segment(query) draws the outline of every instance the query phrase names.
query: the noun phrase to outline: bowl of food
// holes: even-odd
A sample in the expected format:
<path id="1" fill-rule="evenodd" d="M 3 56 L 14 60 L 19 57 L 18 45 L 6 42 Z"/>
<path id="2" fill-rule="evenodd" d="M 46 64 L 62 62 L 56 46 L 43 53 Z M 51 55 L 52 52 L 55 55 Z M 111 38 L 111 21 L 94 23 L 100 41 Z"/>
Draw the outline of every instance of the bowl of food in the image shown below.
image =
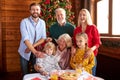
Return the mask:
<path id="1" fill-rule="evenodd" d="M 65 72 L 59 76 L 60 80 L 77 80 L 79 76 L 79 74 L 75 72 Z"/>

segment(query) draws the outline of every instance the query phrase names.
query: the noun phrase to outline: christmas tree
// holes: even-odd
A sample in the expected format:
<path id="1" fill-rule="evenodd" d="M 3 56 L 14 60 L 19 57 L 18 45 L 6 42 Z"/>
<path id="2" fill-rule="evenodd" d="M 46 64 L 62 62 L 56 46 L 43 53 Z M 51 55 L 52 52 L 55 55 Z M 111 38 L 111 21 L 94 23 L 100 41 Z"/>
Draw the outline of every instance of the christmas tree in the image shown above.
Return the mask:
<path id="1" fill-rule="evenodd" d="M 71 11 L 72 5 L 71 7 L 71 2 L 68 0 L 41 0 L 41 2 L 40 3 L 42 12 L 41 13 L 41 18 L 45 20 L 47 29 L 49 28 L 47 27 L 49 27 L 56 21 L 55 16 L 55 12 L 54 12 L 56 8 L 59 8 L 60 7 L 65 9 L 66 11 L 66 20 L 73 24 L 74 24 L 74 12 Z"/>

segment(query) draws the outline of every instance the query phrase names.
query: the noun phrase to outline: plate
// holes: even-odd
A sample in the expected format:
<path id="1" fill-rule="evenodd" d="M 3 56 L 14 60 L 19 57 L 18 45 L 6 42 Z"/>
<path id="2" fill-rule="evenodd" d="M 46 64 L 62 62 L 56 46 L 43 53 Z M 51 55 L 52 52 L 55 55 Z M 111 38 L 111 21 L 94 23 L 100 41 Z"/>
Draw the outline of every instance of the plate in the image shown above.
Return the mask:
<path id="1" fill-rule="evenodd" d="M 23 78 L 23 80 L 33 80 L 31 79 L 35 80 L 33 79 L 39 80 L 39 79 L 43 80 L 47 80 L 47 77 L 40 75 L 40 73 L 33 73 L 31 74 L 26 74 Z"/>

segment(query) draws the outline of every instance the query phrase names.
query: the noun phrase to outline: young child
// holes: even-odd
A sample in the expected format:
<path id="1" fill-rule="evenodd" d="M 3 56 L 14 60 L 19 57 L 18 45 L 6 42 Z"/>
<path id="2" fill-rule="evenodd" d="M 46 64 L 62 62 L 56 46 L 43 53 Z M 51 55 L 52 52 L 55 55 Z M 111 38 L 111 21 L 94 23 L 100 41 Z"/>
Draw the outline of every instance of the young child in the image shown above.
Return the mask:
<path id="1" fill-rule="evenodd" d="M 49 75 L 49 73 L 53 70 L 60 70 L 60 68 L 58 64 L 57 59 L 56 61 L 54 56 L 55 50 L 55 45 L 51 42 L 47 42 L 49 43 L 46 43 L 43 50 L 45 53 L 45 57 L 43 58 L 37 58 L 36 61 L 36 65 L 40 66 L 39 67 L 39 71 L 41 75 L 45 75 L 45 76 Z"/>
<path id="2" fill-rule="evenodd" d="M 76 36 L 76 40 L 77 48 L 72 47 L 71 53 L 72 53 L 71 57 L 70 64 L 73 69 L 75 69 L 79 67 L 79 68 L 83 68 L 83 69 L 91 74 L 92 74 L 92 69 L 95 64 L 94 61 L 94 53 L 91 53 L 91 56 L 87 58 L 84 58 L 84 55 L 86 51 L 90 49 L 90 47 L 89 49 L 87 45 L 88 39 L 88 37 L 86 33 L 78 33 Z"/>

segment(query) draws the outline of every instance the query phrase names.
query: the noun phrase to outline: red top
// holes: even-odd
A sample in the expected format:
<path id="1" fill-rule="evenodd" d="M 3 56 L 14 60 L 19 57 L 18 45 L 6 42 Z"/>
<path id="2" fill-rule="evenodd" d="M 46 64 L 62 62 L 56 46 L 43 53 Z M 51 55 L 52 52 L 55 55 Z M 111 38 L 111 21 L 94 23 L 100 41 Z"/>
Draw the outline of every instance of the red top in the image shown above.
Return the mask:
<path id="1" fill-rule="evenodd" d="M 96 46 L 97 48 L 95 51 L 94 49 L 94 55 L 96 56 L 98 52 L 98 49 L 99 45 L 101 44 L 100 37 L 100 35 L 98 31 L 96 26 L 94 25 L 87 25 L 85 32 L 88 36 L 88 47 L 92 48 L 90 47 Z M 82 27 L 80 26 L 78 27 L 76 27 L 74 31 L 73 38 L 75 45 L 76 43 L 76 42 L 75 38 L 76 34 L 82 32 Z"/>

